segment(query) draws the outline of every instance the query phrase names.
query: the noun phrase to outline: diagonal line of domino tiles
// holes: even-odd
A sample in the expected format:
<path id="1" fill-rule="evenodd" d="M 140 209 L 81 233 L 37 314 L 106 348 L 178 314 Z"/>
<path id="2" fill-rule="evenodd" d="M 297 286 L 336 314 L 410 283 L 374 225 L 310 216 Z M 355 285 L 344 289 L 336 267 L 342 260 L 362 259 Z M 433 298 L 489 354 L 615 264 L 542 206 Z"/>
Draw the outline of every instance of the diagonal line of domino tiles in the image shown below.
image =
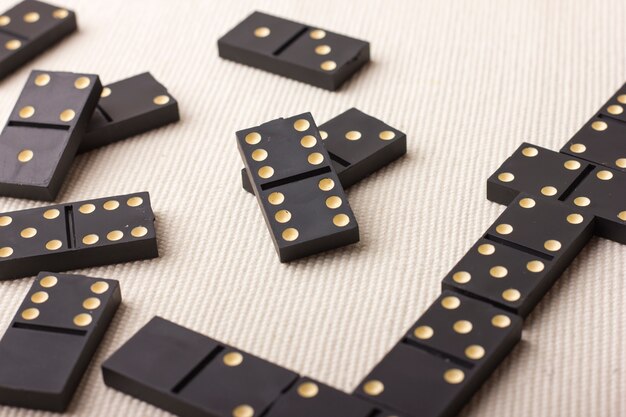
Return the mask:
<path id="1" fill-rule="evenodd" d="M 520 339 L 524 319 L 594 234 L 626 244 L 626 122 L 622 105 L 626 103 L 624 86 L 572 139 L 560 153 L 526 143 L 522 144 L 487 181 L 487 199 L 509 206 L 442 281 L 442 295 L 437 299 L 358 386 L 352 396 L 157 317 L 151 321 L 103 364 L 104 379 L 107 385 L 177 414 L 212 417 L 320 417 L 448 417 L 459 412 Z M 177 358 L 167 369 L 161 369 L 172 357 Z"/>

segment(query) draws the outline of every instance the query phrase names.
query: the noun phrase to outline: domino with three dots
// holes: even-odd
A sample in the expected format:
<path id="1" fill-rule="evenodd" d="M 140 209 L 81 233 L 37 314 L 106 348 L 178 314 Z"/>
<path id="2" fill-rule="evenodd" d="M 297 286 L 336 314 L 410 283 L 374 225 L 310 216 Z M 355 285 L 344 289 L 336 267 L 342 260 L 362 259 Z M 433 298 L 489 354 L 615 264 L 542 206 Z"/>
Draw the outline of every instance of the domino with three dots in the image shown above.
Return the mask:
<path id="1" fill-rule="evenodd" d="M 132 136 L 175 122 L 180 119 L 177 100 L 150 73 L 146 72 L 117 82 L 104 87 L 99 102 L 88 126 L 86 134 L 80 144 L 78 152 L 81 153 L 117 142 Z"/>
<path id="2" fill-rule="evenodd" d="M 251 417 L 255 416 L 278 417 L 361 417 L 384 416 L 376 413 L 376 408 L 366 402 L 308 378 L 302 377 L 286 369 L 158 317 L 155 317 L 104 362 L 102 368 L 105 383 L 113 388 L 180 416 L 207 417 Z"/>
<path id="3" fill-rule="evenodd" d="M 102 89 L 98 76 L 63 72 L 54 72 L 32 71 L 5 128 L 0 135 L 0 195 L 49 201 L 55 199 L 86 131 L 87 125 L 92 116 Z"/>
<path id="4" fill-rule="evenodd" d="M 92 278 L 80 275 L 70 275 L 41 272 L 36 279 L 0 343 L 0 404 L 61 412 L 66 409 L 81 379 L 108 327 L 121 301 L 120 284 L 115 280 Z"/>
<path id="5" fill-rule="evenodd" d="M 443 292 L 406 335 L 368 375 L 355 391 L 356 396 L 396 412 L 415 417 L 445 417 L 455 415 L 505 357 L 521 338 L 522 320 L 517 316 L 480 301 L 451 292 Z"/>
<path id="6" fill-rule="evenodd" d="M 354 243 L 359 240 L 358 226 L 343 189 L 331 164 L 329 156 L 321 142 L 321 137 L 311 115 L 307 113 L 284 119 L 279 119 L 251 128 L 237 132 L 238 147 L 249 176 L 281 262 L 286 262 L 316 253 Z"/>
<path id="7" fill-rule="evenodd" d="M 61 271 L 157 257 L 158 253 L 154 216 L 150 204 L 150 198 L 147 192 L 138 193 L 25 210 L 0 214 L 0 280 L 36 275 L 40 270 Z"/>
<path id="8" fill-rule="evenodd" d="M 406 135 L 402 132 L 373 117 L 366 114 L 355 108 L 352 108 L 319 126 L 319 132 L 336 173 L 343 187 L 347 188 L 363 179 L 407 153 Z M 242 172 L 242 183 L 245 190 L 254 194 L 245 168 Z"/>
<path id="9" fill-rule="evenodd" d="M 48 49 L 65 37 L 77 29 L 76 17 L 74 13 L 64 8 L 59 8 L 49 4 L 32 0 L 25 0 L 4 13 L 0 17 L 0 80 L 27 62 Z"/>
<path id="10" fill-rule="evenodd" d="M 218 40 L 219 56 L 236 62 L 248 65 L 332 91 L 337 89 L 349 78 L 369 61 L 370 55 L 369 43 L 328 31 L 258 12 L 254 12 L 230 31 Z"/>

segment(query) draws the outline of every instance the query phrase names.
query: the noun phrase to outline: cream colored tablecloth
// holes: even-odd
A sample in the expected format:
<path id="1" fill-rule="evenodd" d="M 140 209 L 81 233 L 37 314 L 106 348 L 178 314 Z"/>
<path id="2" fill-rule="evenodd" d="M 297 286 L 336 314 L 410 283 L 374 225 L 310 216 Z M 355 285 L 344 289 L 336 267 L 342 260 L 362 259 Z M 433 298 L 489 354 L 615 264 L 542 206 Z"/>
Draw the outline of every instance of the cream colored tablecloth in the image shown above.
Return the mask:
<path id="1" fill-rule="evenodd" d="M 31 68 L 98 73 L 106 84 L 149 69 L 180 102 L 182 122 L 79 157 L 57 201 L 63 202 L 148 190 L 157 214 L 161 255 L 159 259 L 77 271 L 121 281 L 124 302 L 84 378 L 67 415 L 75 416 L 163 416 L 167 413 L 104 386 L 99 364 L 156 314 L 347 391 L 352 389 L 440 293 L 440 281 L 504 208 L 485 200 L 485 180 L 523 140 L 558 150 L 626 79 L 626 3 L 622 0 L 432 0 L 382 1 L 366 0 L 264 1 L 237 0 L 56 0 L 78 12 L 79 32 L 0 83 L 0 120 L 6 120 Z M 626 415 L 626 287 L 626 247 L 595 237 L 527 320 L 522 341 L 464 410 L 463 416 L 616 417 Z M 349 190 L 350 202 L 361 227 L 361 243 L 285 265 L 279 263 L 255 199 L 240 190 L 240 161 L 233 132 L 278 117 L 311 111 L 320 124 L 353 105 L 408 133 L 408 155 Z M 371 41 L 373 62 L 336 93 L 332 93 L 217 58 L 216 40 L 255 8 Z M 33 280 L 29 278 L 0 283 L 0 330 L 6 328 Z M 45 205 L 39 202 L 0 198 L 0 212 Z M 45 414 L 0 407 L 0 416 L 37 416 Z M 0 11 L 10 7 L 14 1 L 1 0 Z"/>

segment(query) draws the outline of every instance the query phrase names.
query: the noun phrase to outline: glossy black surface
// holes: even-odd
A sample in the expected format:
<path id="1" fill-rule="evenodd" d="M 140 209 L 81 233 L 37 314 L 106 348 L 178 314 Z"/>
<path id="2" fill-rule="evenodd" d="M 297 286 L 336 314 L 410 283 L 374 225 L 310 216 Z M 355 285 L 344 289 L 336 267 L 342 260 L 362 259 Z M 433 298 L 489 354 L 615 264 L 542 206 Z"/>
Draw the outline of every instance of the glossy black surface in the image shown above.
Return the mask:
<path id="1" fill-rule="evenodd" d="M 103 198 L 5 213 L 0 213 L 0 280 L 22 277 L 37 274 L 40 270 L 59 271 L 158 257 L 158 252 L 154 216 L 150 204 L 150 198 L 147 192 Z"/>

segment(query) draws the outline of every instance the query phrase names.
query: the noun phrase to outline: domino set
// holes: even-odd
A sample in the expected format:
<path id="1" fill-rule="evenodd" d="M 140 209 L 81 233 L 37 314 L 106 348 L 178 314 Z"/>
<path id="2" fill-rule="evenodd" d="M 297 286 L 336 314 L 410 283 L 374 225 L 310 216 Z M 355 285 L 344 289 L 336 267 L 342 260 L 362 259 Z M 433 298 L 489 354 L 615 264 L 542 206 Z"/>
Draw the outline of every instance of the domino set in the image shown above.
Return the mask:
<path id="1" fill-rule="evenodd" d="M 626 205 L 625 84 L 558 153 L 524 142 L 487 181 L 487 199 L 508 206 L 442 281 L 442 294 L 350 394 L 349 394 L 156 316 L 101 364 L 105 385 L 183 417 L 446 417 L 456 415 L 521 339 L 523 322 L 593 235 L 626 244 Z M 158 257 L 155 218 L 147 191 L 0 214 L 0 280 L 38 275 L 0 342 L 0 404 L 61 412 L 66 410 L 121 301 L 120 284 L 114 280 L 61 273 L 68 270 Z M 281 263 L 358 242 L 359 225 L 344 190 L 406 154 L 406 134 L 353 107 L 318 127 L 310 113 L 281 118 L 236 132 L 237 146 L 243 162 L 242 188 L 256 197 Z M 0 195 L 54 201 L 75 156 L 179 120 L 177 101 L 148 72 L 102 87 L 98 75 L 33 70 L 0 137 Z M 217 42 L 221 57 L 334 91 L 369 61 L 369 43 L 255 11 Z M 0 17 L 0 79 L 77 29 L 75 13 L 33 0 L 25 0 Z"/>
<path id="2" fill-rule="evenodd" d="M 150 322 L 107 360 L 102 366 L 105 384 L 178 415 L 209 417 L 298 416 L 413 417 L 444 417 L 456 415 L 520 340 L 523 321 L 594 234 L 623 243 L 626 223 L 625 175 L 604 161 L 619 161 L 624 156 L 619 150 L 601 160 L 585 160 L 525 143 L 488 179 L 487 194 L 489 199 L 509 206 L 442 281 L 442 294 L 361 382 L 351 396 L 272 364 L 157 317 Z M 275 129 L 287 138 L 284 132 L 306 119 L 310 129 L 309 115 L 300 115 L 290 119 L 283 119 L 237 133 L 241 150 L 245 149 L 246 137 L 255 145 L 270 140 Z M 267 181 L 251 179 L 258 198 Z M 244 155 L 248 172 L 258 172 L 266 161 L 254 166 Z M 291 154 L 297 163 L 307 152 L 298 149 Z M 580 132 L 568 148 L 578 149 Z M 145 355 L 150 345 L 152 354 Z M 171 357 L 182 358 L 173 363 Z"/>

